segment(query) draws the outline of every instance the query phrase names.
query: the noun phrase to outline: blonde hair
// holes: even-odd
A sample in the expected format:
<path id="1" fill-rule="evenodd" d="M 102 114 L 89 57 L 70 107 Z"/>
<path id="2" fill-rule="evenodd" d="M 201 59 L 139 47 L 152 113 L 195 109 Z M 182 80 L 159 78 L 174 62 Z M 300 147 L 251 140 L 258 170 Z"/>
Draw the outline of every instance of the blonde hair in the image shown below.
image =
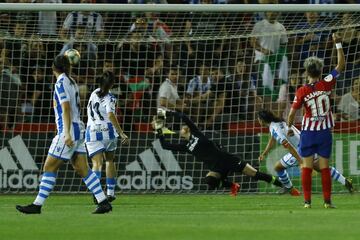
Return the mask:
<path id="1" fill-rule="evenodd" d="M 308 75 L 309 76 L 313 78 L 321 76 L 323 67 L 324 67 L 324 63 L 322 59 L 321 59 L 317 57 L 314 56 L 307 58 L 304 63 L 304 67 Z"/>

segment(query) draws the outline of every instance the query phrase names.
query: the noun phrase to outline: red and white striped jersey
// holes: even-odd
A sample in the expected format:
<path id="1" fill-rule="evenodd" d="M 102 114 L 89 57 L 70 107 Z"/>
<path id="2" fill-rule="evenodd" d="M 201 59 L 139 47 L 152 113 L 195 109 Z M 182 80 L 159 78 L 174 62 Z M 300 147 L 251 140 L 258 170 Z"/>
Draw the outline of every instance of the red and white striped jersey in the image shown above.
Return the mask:
<path id="1" fill-rule="evenodd" d="M 336 78 L 340 75 L 335 69 L 331 73 L 322 80 L 319 81 L 312 84 L 307 84 L 301 87 L 297 90 L 295 98 L 291 108 L 299 109 L 304 105 L 305 111 L 302 122 L 302 130 L 313 131 L 317 131 L 331 128 L 335 125 L 333 117 L 331 110 L 330 102 L 330 98 L 331 92 L 336 82 Z"/>

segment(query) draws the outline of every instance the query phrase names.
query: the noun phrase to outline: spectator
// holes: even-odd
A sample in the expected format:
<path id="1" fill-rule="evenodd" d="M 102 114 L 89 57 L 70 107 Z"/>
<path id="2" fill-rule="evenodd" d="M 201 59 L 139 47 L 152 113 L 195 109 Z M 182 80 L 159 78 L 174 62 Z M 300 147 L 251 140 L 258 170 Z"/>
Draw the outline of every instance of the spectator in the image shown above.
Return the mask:
<path id="1" fill-rule="evenodd" d="M 62 39 L 66 39 L 75 37 L 76 29 L 80 26 L 86 26 L 85 37 L 88 39 L 92 39 L 93 37 L 102 38 L 104 37 L 104 33 L 103 20 L 102 16 L 98 13 L 94 12 L 70 12 L 67 16 L 63 24 L 63 26 L 60 32 L 60 36 Z M 81 3 L 87 3 L 87 4 L 91 3 L 91 0 L 81 0 Z"/>
<path id="2" fill-rule="evenodd" d="M 21 81 L 19 75 L 15 73 L 15 69 L 11 64 L 9 60 L 9 55 L 7 49 L 2 49 L 0 56 L 0 69 L 1 73 L 0 78 L 0 122 L 5 124 L 2 126 L 0 126 L 2 128 L 12 127 L 16 119 L 16 115 L 18 111 L 18 106 L 19 92 L 21 85 Z"/>
<path id="3" fill-rule="evenodd" d="M 38 15 L 38 34 L 41 34 L 42 36 L 49 37 L 55 37 L 57 34 L 58 23 L 57 20 L 57 13 L 54 11 L 48 11 L 46 12 L 39 12 Z M 32 0 L 32 3 L 50 3 L 61 4 L 63 0 Z"/>
<path id="4" fill-rule="evenodd" d="M 358 78 L 353 80 L 352 87 L 350 92 L 342 96 L 340 102 L 338 106 L 338 110 L 340 111 L 340 116 L 342 120 L 349 121 L 359 120 L 360 118 L 360 78 Z"/>
<path id="5" fill-rule="evenodd" d="M 226 94 L 230 91 L 233 91 L 232 86 L 227 83 L 225 77 L 225 72 L 223 69 L 219 68 L 215 68 L 212 72 L 212 81 L 213 79 L 211 86 L 208 104 L 207 108 L 205 112 L 205 120 L 204 127 L 207 128 L 213 128 L 216 120 L 222 113 L 224 109 L 225 105 Z"/>
<path id="6" fill-rule="evenodd" d="M 285 27 L 277 21 L 279 14 L 275 12 L 266 12 L 266 19 L 256 23 L 252 31 L 252 35 L 256 37 L 251 37 L 251 44 L 255 51 L 255 55 L 254 62 L 259 64 L 257 72 L 260 74 L 262 81 L 262 86 L 259 90 L 265 98 L 265 102 L 271 102 L 271 100 L 275 101 L 278 96 L 279 87 L 282 82 L 287 82 L 288 78 L 288 60 L 286 54 L 286 48 L 285 44 L 287 44 L 288 40 Z M 277 81 L 274 80 L 278 74 Z"/>
<path id="7" fill-rule="evenodd" d="M 84 25 L 78 25 L 75 34 L 75 38 L 70 40 L 68 43 L 64 44 L 64 45 L 60 53 L 60 54 L 64 54 L 68 49 L 77 49 L 79 52 L 81 56 L 81 62 L 85 64 L 85 62 L 88 67 L 95 67 L 95 65 L 97 58 L 97 46 L 93 43 L 90 41 L 84 41 L 86 38 L 86 26 Z"/>
<path id="8" fill-rule="evenodd" d="M 158 100 L 157 106 L 171 110 L 175 110 L 183 112 L 185 111 L 187 106 L 186 105 L 183 100 L 180 99 L 179 94 L 177 90 L 177 82 L 179 78 L 180 71 L 177 65 L 172 67 L 170 67 L 168 71 L 168 75 L 164 82 L 161 84 L 157 98 Z"/>
<path id="9" fill-rule="evenodd" d="M 315 12 L 305 12 L 306 22 L 300 22 L 296 27 L 296 29 L 300 29 L 306 31 L 311 31 L 304 34 L 298 34 L 295 41 L 296 47 L 295 52 L 300 53 L 300 61 L 296 61 L 301 65 L 293 67 L 298 67 L 303 65 L 303 61 L 307 58 L 311 56 L 317 56 L 320 58 L 324 58 L 325 54 L 326 45 L 329 33 L 330 32 L 324 31 L 316 31 L 316 29 L 321 29 L 325 27 L 325 22 L 320 21 L 319 13 Z M 294 57 L 298 59 L 298 57 Z"/>

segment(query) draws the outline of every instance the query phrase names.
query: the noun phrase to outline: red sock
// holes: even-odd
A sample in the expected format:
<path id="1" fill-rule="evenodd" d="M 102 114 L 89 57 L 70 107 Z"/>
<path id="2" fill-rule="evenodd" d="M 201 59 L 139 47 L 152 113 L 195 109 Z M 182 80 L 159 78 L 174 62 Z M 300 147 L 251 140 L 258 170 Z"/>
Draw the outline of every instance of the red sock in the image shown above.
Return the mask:
<path id="1" fill-rule="evenodd" d="M 322 184 L 322 188 L 324 200 L 326 202 L 331 202 L 331 180 L 330 169 L 328 168 L 324 168 L 326 169 L 321 169 Z"/>
<path id="2" fill-rule="evenodd" d="M 311 196 L 312 178 L 312 168 L 308 168 L 304 167 L 303 169 L 302 167 L 302 186 L 304 194 L 304 200 L 308 202 L 311 202 Z"/>

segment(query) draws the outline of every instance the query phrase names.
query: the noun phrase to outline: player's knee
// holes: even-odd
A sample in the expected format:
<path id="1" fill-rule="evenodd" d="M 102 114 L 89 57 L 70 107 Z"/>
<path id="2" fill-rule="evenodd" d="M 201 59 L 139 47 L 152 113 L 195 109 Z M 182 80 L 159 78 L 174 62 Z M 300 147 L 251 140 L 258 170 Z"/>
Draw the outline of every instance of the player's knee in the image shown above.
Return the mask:
<path id="1" fill-rule="evenodd" d="M 285 169 L 280 163 L 279 163 L 275 165 L 274 170 L 277 172 L 281 171 Z"/>
<path id="2" fill-rule="evenodd" d="M 210 190 L 214 190 L 218 188 L 220 184 L 220 179 L 213 176 L 206 176 L 205 179 L 206 184 L 208 185 L 208 189 Z"/>

